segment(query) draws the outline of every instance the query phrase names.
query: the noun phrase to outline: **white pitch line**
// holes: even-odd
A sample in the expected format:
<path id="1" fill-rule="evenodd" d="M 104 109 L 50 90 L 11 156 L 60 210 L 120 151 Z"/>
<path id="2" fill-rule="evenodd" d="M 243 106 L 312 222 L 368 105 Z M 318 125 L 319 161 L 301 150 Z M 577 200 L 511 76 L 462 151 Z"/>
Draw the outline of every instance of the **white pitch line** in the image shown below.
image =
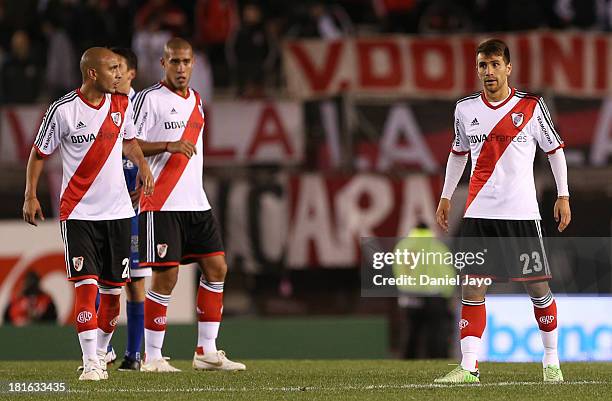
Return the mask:
<path id="1" fill-rule="evenodd" d="M 342 386 L 330 387 L 305 386 L 295 387 L 218 387 L 185 388 L 139 389 L 106 389 L 84 390 L 69 390 L 68 393 L 111 393 L 115 392 L 122 393 L 161 393 L 184 392 L 192 393 L 207 392 L 251 392 L 256 391 L 279 392 L 291 392 L 314 391 L 324 392 L 329 391 L 366 390 L 421 389 L 444 388 L 469 387 L 475 388 L 484 387 L 523 386 L 560 385 L 590 385 L 611 384 L 610 382 L 602 381 L 575 381 L 573 382 L 568 382 L 545 384 L 542 382 L 505 382 L 473 384 L 412 384 L 390 385 Z"/>

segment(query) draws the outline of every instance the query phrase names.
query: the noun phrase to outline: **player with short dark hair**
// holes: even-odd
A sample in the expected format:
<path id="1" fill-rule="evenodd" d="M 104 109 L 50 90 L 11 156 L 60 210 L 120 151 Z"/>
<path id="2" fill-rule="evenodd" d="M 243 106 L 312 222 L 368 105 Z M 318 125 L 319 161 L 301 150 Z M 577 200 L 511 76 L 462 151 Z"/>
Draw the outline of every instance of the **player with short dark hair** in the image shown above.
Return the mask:
<path id="1" fill-rule="evenodd" d="M 483 243 L 491 238 L 503 237 L 503 248 L 509 256 L 482 265 L 463 268 L 462 275 L 478 275 L 501 281 L 522 281 L 531 298 L 544 347 L 543 368 L 544 382 L 563 382 L 557 351 L 557 313 L 556 304 L 548 284 L 551 274 L 545 250 L 533 174 L 533 163 L 537 146 L 547 153 L 556 183 L 558 195 L 553 212 L 561 233 L 571 221 L 566 163 L 563 150 L 564 144 L 556 130 L 544 101 L 541 97 L 511 88 L 508 83 L 512 70 L 509 48 L 500 40 L 492 39 L 479 44 L 476 55 L 477 74 L 483 86 L 482 91 L 461 99 L 456 103 L 454 124 L 455 135 L 447 165 L 444 187 L 436 214 L 438 224 L 447 232 L 451 197 L 463 173 L 469 154 L 471 154 L 472 166 L 467 203 L 460 231 L 463 243 L 471 241 Z M 448 374 L 434 381 L 440 383 L 479 383 L 478 356 L 486 321 L 485 298 L 487 286 L 463 282 L 462 287 L 462 310 L 460 324 L 462 363 Z"/>
<path id="2" fill-rule="evenodd" d="M 221 350 L 217 350 L 216 340 L 222 316 L 224 284 L 227 268 L 221 234 L 203 188 L 203 130 L 204 124 L 203 105 L 199 94 L 188 86 L 195 61 L 191 45 L 183 39 L 173 38 L 165 44 L 161 61 L 166 76 L 161 82 L 140 92 L 135 101 L 135 125 L 144 154 L 148 156 L 155 179 L 155 195 L 141 198 L 139 220 L 141 266 L 153 267 L 152 281 L 145 300 L 145 358 L 141 367 L 143 371 L 166 372 L 178 371 L 162 357 L 161 351 L 166 328 L 166 314 L 172 291 L 177 281 L 179 264 L 197 263 L 202 271 L 197 297 L 198 340 L 192 366 L 199 370 L 244 370 L 246 365 L 229 360 Z"/>
<path id="3" fill-rule="evenodd" d="M 64 248 L 68 280 L 75 282 L 75 308 L 76 326 L 83 355 L 83 372 L 78 379 L 96 381 L 108 378 L 105 361 L 106 351 L 119 316 L 119 295 L 122 287 L 129 278 L 130 248 L 130 219 L 134 214 L 123 176 L 121 160 L 122 152 L 139 167 L 146 196 L 152 194 L 154 181 L 149 167 L 135 138 L 131 103 L 127 96 L 115 92 L 121 78 L 118 57 L 108 49 L 95 47 L 85 51 L 81 59 L 82 86 L 53 103 L 47 111 L 35 140 L 28 162 L 23 217 L 26 222 L 36 226 L 37 217 L 44 219 L 36 194 L 38 181 L 44 165 L 44 159 L 60 146 L 63 169 L 63 180 L 60 197 L 60 225 Z M 101 295 L 100 304 L 96 312 L 95 304 L 98 288 Z"/>
<path id="4" fill-rule="evenodd" d="M 144 277 L 151 277 L 151 267 L 139 267 L 138 238 L 138 216 L 133 216 L 131 223 L 131 258 L 130 271 L 131 281 L 126 284 L 127 342 L 123 360 L 117 370 L 123 371 L 140 370 L 140 354 L 144 332 L 144 315 L 145 285 Z M 133 102 L 136 94 L 130 83 L 136 78 L 138 66 L 137 56 L 130 48 L 114 47 L 110 49 L 119 56 L 120 63 L 119 68 L 122 75 L 117 91 L 126 94 Z M 138 186 L 138 167 L 124 156 L 123 161 L 123 168 L 127 186 L 136 213 L 138 208 L 138 200 L 140 192 Z"/>

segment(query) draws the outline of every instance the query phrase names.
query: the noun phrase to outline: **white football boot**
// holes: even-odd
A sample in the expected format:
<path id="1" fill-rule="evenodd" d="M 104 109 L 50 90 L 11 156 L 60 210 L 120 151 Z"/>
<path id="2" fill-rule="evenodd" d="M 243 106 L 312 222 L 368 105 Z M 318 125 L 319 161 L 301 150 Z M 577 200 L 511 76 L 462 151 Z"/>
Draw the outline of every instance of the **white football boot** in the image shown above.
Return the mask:
<path id="1" fill-rule="evenodd" d="M 84 361 L 83 370 L 80 376 L 79 375 L 79 380 L 88 381 L 95 381 L 104 380 L 108 378 L 107 372 L 100 367 L 99 358 L 91 358 Z"/>
<path id="2" fill-rule="evenodd" d="M 241 371 L 246 370 L 246 366 L 241 363 L 232 361 L 227 358 L 225 352 L 221 350 L 217 350 L 219 351 L 199 354 L 195 351 L 192 365 L 195 370 L 212 370 L 235 371 Z"/>
<path id="3" fill-rule="evenodd" d="M 143 360 L 140 370 L 143 372 L 180 372 L 181 370 L 176 368 L 169 364 L 167 360 L 163 358 L 151 360 L 147 360 L 145 355 L 145 360 Z"/>

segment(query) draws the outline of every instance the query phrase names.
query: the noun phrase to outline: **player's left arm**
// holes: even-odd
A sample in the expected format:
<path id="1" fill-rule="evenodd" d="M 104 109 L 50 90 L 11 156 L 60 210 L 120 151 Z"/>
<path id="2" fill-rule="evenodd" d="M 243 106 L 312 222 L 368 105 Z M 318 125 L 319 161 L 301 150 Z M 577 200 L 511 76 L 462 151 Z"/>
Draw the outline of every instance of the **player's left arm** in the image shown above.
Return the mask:
<path id="1" fill-rule="evenodd" d="M 567 167 L 563 149 L 559 149 L 548 155 L 548 157 L 556 184 L 557 188 L 558 196 L 553 209 L 553 213 L 555 220 L 559 223 L 558 230 L 560 232 L 564 231 L 566 227 L 570 224 L 571 218 L 571 210 L 570 206 L 567 173 Z"/>
<path id="2" fill-rule="evenodd" d="M 154 185 L 154 179 L 148 164 L 146 161 L 142 151 L 136 139 L 132 138 L 133 139 L 127 139 L 123 141 L 123 154 L 138 167 L 138 172 L 137 185 L 141 185 L 145 196 L 149 196 L 153 193 Z"/>
<path id="3" fill-rule="evenodd" d="M 549 112 L 543 99 L 540 98 L 534 112 L 535 126 L 534 135 L 541 149 L 547 153 L 553 175 L 556 183 L 557 191 L 557 199 L 554 205 L 553 211 L 553 215 L 558 224 L 558 231 L 563 232 L 571 222 L 571 211 L 569 197 L 567 166 L 563 149 L 565 145 L 555 128 Z"/>

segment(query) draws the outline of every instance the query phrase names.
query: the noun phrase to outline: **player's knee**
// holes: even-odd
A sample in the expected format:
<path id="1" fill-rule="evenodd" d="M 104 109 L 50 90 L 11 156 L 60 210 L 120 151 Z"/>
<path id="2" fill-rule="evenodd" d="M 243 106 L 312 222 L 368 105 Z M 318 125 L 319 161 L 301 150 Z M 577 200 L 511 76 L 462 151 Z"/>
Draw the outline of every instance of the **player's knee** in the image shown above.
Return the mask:
<path id="1" fill-rule="evenodd" d="M 174 267 L 169 269 L 155 269 L 153 274 L 152 279 L 151 289 L 155 292 L 164 295 L 170 295 L 176 284 L 178 280 L 178 267 Z"/>
<path id="2" fill-rule="evenodd" d="M 205 274 L 206 278 L 210 281 L 224 281 L 227 273 L 228 268 L 226 262 L 220 262 L 218 263 L 206 265 L 205 270 Z"/>
<path id="3" fill-rule="evenodd" d="M 528 294 L 532 297 L 538 298 L 545 296 L 550 292 L 550 288 L 547 281 L 540 281 L 538 282 L 529 282 L 525 283 L 525 287 Z"/>
<path id="4" fill-rule="evenodd" d="M 126 297 L 128 301 L 133 302 L 144 302 L 145 296 L 145 288 L 144 284 L 145 282 L 143 277 L 138 277 L 136 278 L 132 278 L 132 281 L 126 285 Z"/>

